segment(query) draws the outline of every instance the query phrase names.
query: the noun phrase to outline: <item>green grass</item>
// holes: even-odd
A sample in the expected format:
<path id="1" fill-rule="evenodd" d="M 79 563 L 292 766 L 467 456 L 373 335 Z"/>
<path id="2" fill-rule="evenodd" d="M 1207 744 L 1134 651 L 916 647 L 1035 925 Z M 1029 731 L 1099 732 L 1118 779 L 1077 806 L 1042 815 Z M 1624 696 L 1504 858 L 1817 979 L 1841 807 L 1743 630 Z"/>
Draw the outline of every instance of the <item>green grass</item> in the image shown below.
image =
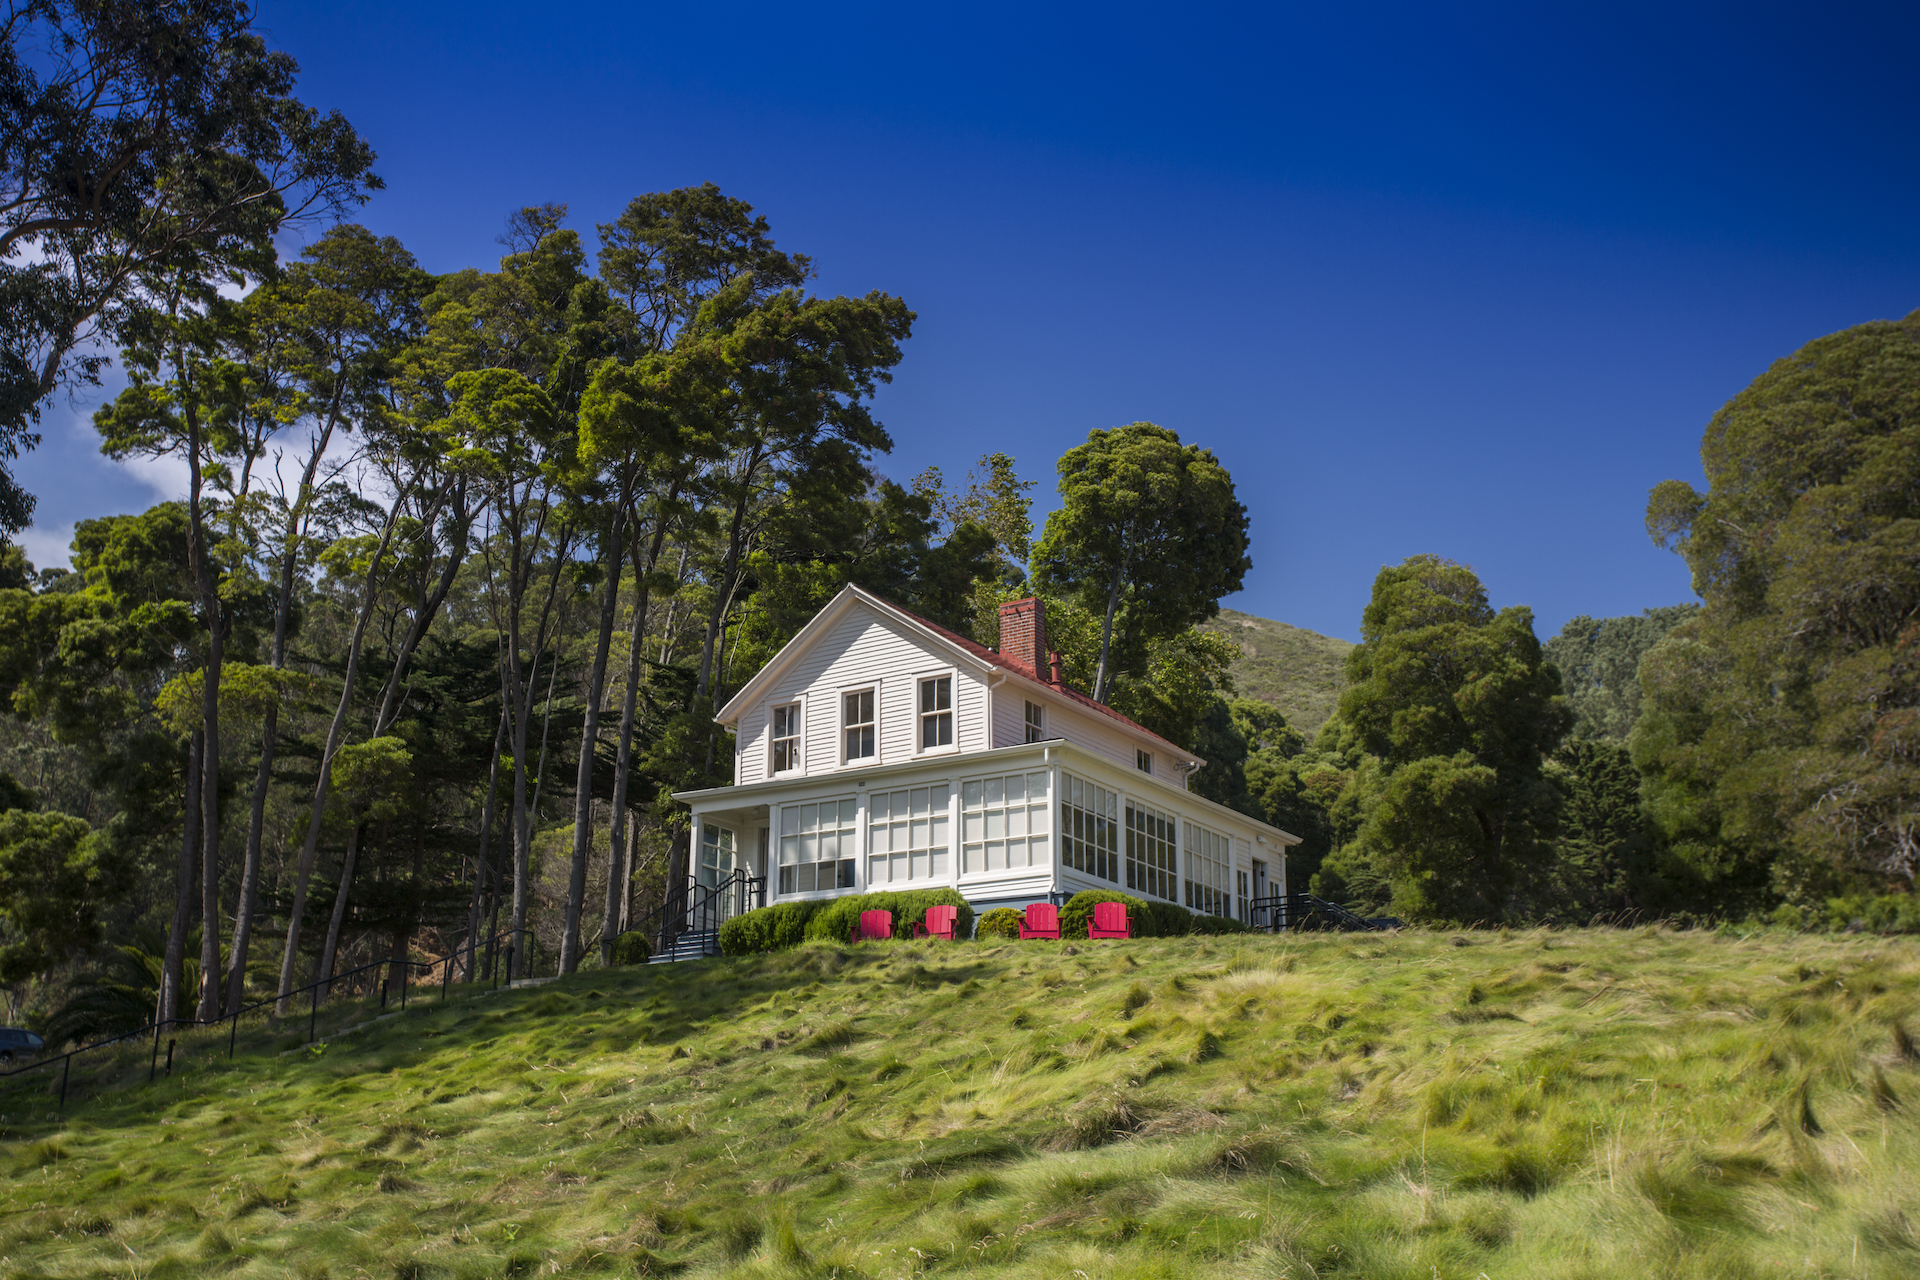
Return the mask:
<path id="1" fill-rule="evenodd" d="M 306 1027 L 248 1031 L 231 1066 L 222 1039 L 185 1044 L 173 1077 L 147 1085 L 145 1051 L 90 1076 L 62 1119 L 45 1093 L 0 1093 L 0 1276 L 458 1277 L 518 1275 L 1188 1277 L 1893 1277 L 1920 1274 L 1920 1053 L 1904 1029 L 1920 1026 L 1920 949 L 1905 940 L 1644 931 L 1193 938 L 1114 943 L 812 945 L 775 955 L 585 974 L 542 988 L 419 1007 L 313 1052 L 274 1053 Z"/>
<path id="2" fill-rule="evenodd" d="M 1345 683 L 1345 660 L 1353 646 L 1350 642 L 1233 610 L 1222 610 L 1217 619 L 1205 625 L 1235 643 L 1241 654 L 1230 666 L 1238 694 L 1270 703 L 1286 716 L 1289 724 L 1311 739 L 1333 712 Z"/>

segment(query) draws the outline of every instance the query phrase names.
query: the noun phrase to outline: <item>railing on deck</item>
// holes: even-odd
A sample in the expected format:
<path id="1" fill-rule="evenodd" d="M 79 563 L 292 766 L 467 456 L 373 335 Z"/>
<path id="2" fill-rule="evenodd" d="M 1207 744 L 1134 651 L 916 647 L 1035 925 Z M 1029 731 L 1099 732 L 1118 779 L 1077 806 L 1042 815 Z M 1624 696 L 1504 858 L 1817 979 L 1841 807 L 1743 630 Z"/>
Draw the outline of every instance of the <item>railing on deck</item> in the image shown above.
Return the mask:
<path id="1" fill-rule="evenodd" d="M 1346 907 L 1311 894 L 1274 894 L 1250 900 L 1251 922 L 1255 928 L 1273 932 L 1297 930 L 1332 929 L 1348 931 L 1379 931 L 1391 926 L 1363 917 Z"/>
<path id="2" fill-rule="evenodd" d="M 667 897 L 658 910 L 651 939 L 653 956 L 670 953 L 679 939 L 687 935 L 715 934 L 725 921 L 765 903 L 766 878 L 749 876 L 744 869 L 736 869 L 725 879 L 711 886 L 689 881 Z"/>

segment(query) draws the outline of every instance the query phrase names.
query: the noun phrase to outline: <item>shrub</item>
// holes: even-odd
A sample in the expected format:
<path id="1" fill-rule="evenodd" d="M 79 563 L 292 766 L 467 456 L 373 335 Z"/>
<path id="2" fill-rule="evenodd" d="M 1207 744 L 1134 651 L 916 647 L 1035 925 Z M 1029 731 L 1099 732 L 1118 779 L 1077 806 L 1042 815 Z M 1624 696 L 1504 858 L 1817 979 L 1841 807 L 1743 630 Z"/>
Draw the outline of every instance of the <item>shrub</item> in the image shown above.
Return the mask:
<path id="1" fill-rule="evenodd" d="M 749 911 L 725 921 L 719 931 L 718 941 L 723 955 L 758 954 L 791 947 L 802 941 L 808 921 L 825 902 L 801 901 L 774 905 Z"/>
<path id="2" fill-rule="evenodd" d="M 936 905 L 956 906 L 956 937 L 971 937 L 973 930 L 973 912 L 970 904 L 954 889 L 943 888 L 935 890 L 873 893 L 828 900 L 821 903 L 805 925 L 805 937 L 809 939 L 845 941 L 858 923 L 861 912 L 868 910 L 890 910 L 893 914 L 893 928 L 896 939 L 911 936 L 915 925 L 924 922 L 927 909 Z"/>
<path id="3" fill-rule="evenodd" d="M 1145 932 L 1150 923 L 1150 910 L 1147 903 L 1137 897 L 1116 891 L 1104 890 L 1088 890 L 1075 894 L 1059 911 L 1061 939 L 1077 938 L 1084 939 L 1095 905 L 1102 902 L 1117 902 L 1126 906 L 1133 936 L 1151 936 Z"/>
<path id="4" fill-rule="evenodd" d="M 992 938 L 1015 939 L 1019 937 L 1019 931 L 1024 921 L 1023 914 L 1011 907 L 999 907 L 988 911 L 980 917 L 975 936 L 982 938 Z"/>
<path id="5" fill-rule="evenodd" d="M 1191 925 L 1191 933 L 1199 935 L 1213 935 L 1250 932 L 1249 926 L 1234 918 L 1194 913 L 1190 915 Z"/>
<path id="6" fill-rule="evenodd" d="M 611 949 L 611 963 L 616 966 L 628 966 L 648 963 L 651 955 L 651 948 L 645 935 L 636 929 L 621 934 L 616 938 Z"/>

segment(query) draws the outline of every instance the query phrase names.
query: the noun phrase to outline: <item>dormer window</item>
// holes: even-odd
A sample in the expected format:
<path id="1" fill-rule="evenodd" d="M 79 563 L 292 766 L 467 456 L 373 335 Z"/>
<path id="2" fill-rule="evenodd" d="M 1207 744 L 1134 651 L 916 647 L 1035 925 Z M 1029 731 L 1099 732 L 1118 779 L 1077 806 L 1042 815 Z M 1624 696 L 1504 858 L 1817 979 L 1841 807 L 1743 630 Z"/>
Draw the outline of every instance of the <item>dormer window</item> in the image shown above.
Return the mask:
<path id="1" fill-rule="evenodd" d="M 801 704 L 794 703 L 773 707 L 772 712 L 771 739 L 771 771 L 776 774 L 798 770 L 800 766 Z"/>
<path id="2" fill-rule="evenodd" d="M 875 691 L 871 688 L 843 694 L 843 728 L 844 762 L 850 763 L 875 759 L 877 751 L 875 708 Z"/>
<path id="3" fill-rule="evenodd" d="M 1150 776 L 1154 773 L 1154 757 L 1152 752 L 1136 749 L 1136 766 L 1138 770 Z"/>
<path id="4" fill-rule="evenodd" d="M 1039 742 L 1046 738 L 1044 719 L 1044 707 L 1028 700 L 1025 704 L 1025 741 L 1029 743 Z"/>
<path id="5" fill-rule="evenodd" d="M 952 676 L 940 676 L 920 680 L 919 688 L 920 747 L 923 751 L 949 746 L 953 743 Z"/>

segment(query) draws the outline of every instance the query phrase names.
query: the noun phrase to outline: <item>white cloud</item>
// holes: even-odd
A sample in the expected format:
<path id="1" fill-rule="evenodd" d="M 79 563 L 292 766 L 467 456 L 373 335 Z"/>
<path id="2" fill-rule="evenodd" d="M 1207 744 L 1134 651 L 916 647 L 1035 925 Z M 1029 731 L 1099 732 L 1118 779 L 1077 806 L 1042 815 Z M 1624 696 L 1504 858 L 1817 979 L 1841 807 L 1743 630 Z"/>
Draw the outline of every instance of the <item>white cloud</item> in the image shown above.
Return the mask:
<path id="1" fill-rule="evenodd" d="M 73 527 L 70 523 L 62 529 L 44 529 L 37 526 L 29 528 L 19 536 L 18 541 L 25 551 L 28 559 L 38 569 L 53 567 L 68 567 L 70 562 L 69 548 L 73 534 Z"/>

